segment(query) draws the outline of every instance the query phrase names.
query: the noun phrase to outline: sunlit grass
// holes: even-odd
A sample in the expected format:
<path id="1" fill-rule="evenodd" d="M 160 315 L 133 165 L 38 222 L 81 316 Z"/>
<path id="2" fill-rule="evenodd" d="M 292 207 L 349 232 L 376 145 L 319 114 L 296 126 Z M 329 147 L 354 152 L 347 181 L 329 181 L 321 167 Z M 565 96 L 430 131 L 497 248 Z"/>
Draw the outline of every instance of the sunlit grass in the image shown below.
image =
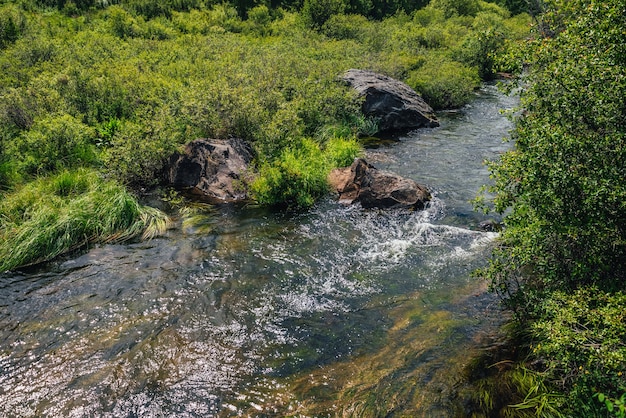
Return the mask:
<path id="1" fill-rule="evenodd" d="M 95 171 L 84 169 L 73 171 L 66 171 L 54 176 L 39 179 L 5 195 L 0 203 L 0 271 L 10 270 L 20 266 L 51 260 L 61 254 L 92 243 L 124 241 L 143 234 L 143 238 L 152 238 L 163 232 L 167 227 L 169 222 L 166 215 L 160 211 L 140 205 L 136 199 L 118 184 L 104 180 Z"/>

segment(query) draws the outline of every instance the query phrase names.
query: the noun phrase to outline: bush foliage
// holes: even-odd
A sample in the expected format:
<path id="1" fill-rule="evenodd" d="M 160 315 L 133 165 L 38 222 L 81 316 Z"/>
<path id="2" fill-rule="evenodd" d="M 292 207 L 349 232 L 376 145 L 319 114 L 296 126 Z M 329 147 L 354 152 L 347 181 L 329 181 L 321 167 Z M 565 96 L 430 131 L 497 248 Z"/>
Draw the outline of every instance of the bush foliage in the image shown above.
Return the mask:
<path id="1" fill-rule="evenodd" d="M 524 110 L 517 120 L 514 132 L 515 148 L 490 166 L 495 182 L 495 210 L 506 214 L 506 228 L 487 268 L 481 272 L 491 280 L 492 287 L 503 295 L 506 303 L 529 328 L 537 342 L 531 356 L 548 366 L 543 372 L 547 382 L 566 393 L 561 409 L 565 415 L 605 416 L 594 410 L 593 390 L 604 391 L 602 397 L 618 400 L 626 390 L 624 344 L 623 312 L 626 307 L 624 296 L 626 264 L 626 145 L 626 50 L 626 36 L 618 23 L 626 20 L 626 3 L 622 0 L 599 2 L 587 0 L 566 1 L 556 0 L 545 3 L 548 9 L 541 19 L 537 38 L 529 42 L 526 51 L 530 67 L 522 100 Z"/>

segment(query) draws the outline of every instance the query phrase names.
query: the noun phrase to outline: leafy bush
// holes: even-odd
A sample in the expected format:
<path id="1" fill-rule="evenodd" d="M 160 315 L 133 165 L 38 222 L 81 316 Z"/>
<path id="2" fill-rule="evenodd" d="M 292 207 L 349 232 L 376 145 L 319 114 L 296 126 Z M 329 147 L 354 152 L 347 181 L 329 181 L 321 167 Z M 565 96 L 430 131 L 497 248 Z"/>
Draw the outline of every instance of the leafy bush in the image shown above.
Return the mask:
<path id="1" fill-rule="evenodd" d="M 346 6 L 344 0 L 304 0 L 301 13 L 307 24 L 314 28 L 320 28 L 330 19 L 332 15 L 344 13 Z"/>
<path id="2" fill-rule="evenodd" d="M 96 154 L 93 146 L 95 134 L 92 128 L 88 127 L 69 115 L 53 116 L 35 121 L 31 129 L 25 132 L 11 143 L 7 145 L 7 153 L 14 156 L 20 171 L 28 175 L 47 174 L 66 168 L 90 165 L 96 161 Z"/>
<path id="3" fill-rule="evenodd" d="M 496 184 L 489 190 L 495 193 L 494 209 L 505 215 L 505 228 L 488 266 L 479 273 L 491 281 L 492 288 L 503 296 L 505 304 L 514 311 L 516 319 L 530 330 L 534 346 L 529 360 L 553 386 L 564 392 L 566 399 L 562 406 L 564 415 L 607 416 L 603 406 L 592 397 L 597 389 L 613 405 L 617 405 L 626 385 L 623 374 L 626 364 L 624 315 L 626 276 L 626 163 L 626 58 L 626 33 L 615 26 L 626 19 L 624 0 L 597 2 L 554 0 L 537 30 L 539 38 L 526 44 L 527 62 L 531 62 L 522 101 L 524 112 L 517 118 L 514 131 L 515 147 L 489 166 Z"/>
<path id="4" fill-rule="evenodd" d="M 0 50 L 12 43 L 22 36 L 26 29 L 26 18 L 23 12 L 16 6 L 12 4 L 7 4 L 0 6 Z"/>
<path id="5" fill-rule="evenodd" d="M 606 397 L 617 399 L 626 391 L 626 348 L 623 343 L 626 339 L 626 296 L 623 292 L 607 293 L 592 287 L 578 290 L 572 293 L 556 292 L 541 304 L 542 314 L 540 319 L 533 323 L 532 327 L 536 342 L 533 346 L 533 355 L 545 361 L 544 378 L 565 393 L 569 399 L 565 403 L 567 409 L 582 416 L 590 416 L 599 415 L 602 408 L 593 398 L 594 394 L 601 393 Z"/>
<path id="6" fill-rule="evenodd" d="M 324 150 L 324 158 L 328 165 L 327 169 L 332 169 L 338 167 L 345 167 L 350 166 L 355 158 L 361 155 L 362 151 L 361 147 L 357 140 L 352 137 L 343 137 L 337 136 L 327 141 Z"/>
<path id="7" fill-rule="evenodd" d="M 589 9 L 569 3 L 563 6 L 563 12 L 576 13 L 570 22 L 571 28 L 554 39 L 545 39 L 535 44 L 535 63 L 531 86 L 524 98 L 526 116 L 519 119 L 515 128 L 516 148 L 491 166 L 495 179 L 495 209 L 502 212 L 511 206 L 512 210 L 506 221 L 508 227 L 502 237 L 504 247 L 494 253 L 494 264 L 485 272 L 504 290 L 523 268 L 534 273 L 520 284 L 528 297 L 536 290 L 572 288 L 593 284 L 608 288 L 622 288 L 626 261 L 626 232 L 623 227 L 626 221 L 626 187 L 622 180 L 626 177 L 624 141 L 626 137 L 623 115 L 626 93 L 626 71 L 622 55 L 615 54 L 615 48 L 624 49 L 616 38 L 626 39 L 615 30 L 598 32 L 594 29 L 620 10 L 616 1 L 604 8 Z"/>
<path id="8" fill-rule="evenodd" d="M 483 80 L 491 80 L 495 77 L 496 62 L 496 58 L 503 47 L 504 41 L 504 37 L 503 33 L 496 30 L 487 29 L 489 30 L 475 32 L 468 36 L 460 47 L 455 51 L 457 59 L 468 66 L 477 68 L 479 77 Z"/>
<path id="9" fill-rule="evenodd" d="M 474 16 L 480 9 L 479 0 L 431 0 L 429 5 L 433 8 L 438 9 L 443 11 L 446 18 L 457 16 Z"/>
<path id="10" fill-rule="evenodd" d="M 317 143 L 309 139 L 303 139 L 298 143 L 290 146 L 272 163 L 266 163 L 260 167 L 258 178 L 252 183 L 251 188 L 253 195 L 258 202 L 265 205 L 279 205 L 294 208 L 311 206 L 317 198 L 326 193 L 328 188 L 326 180 L 327 172 L 322 153 Z"/>
<path id="11" fill-rule="evenodd" d="M 310 206 L 321 196 L 327 193 L 328 189 L 327 176 L 333 167 L 350 165 L 355 157 L 360 153 L 361 147 L 355 140 L 345 140 L 341 138 L 334 138 L 328 142 L 324 150 L 314 141 L 310 139 L 303 139 L 288 148 L 273 163 L 266 163 L 260 167 L 258 176 L 251 185 L 251 190 L 256 200 L 261 204 L 273 206 L 285 206 L 291 208 L 305 208 Z"/>
<path id="12" fill-rule="evenodd" d="M 331 38 L 340 39 L 352 39 L 362 41 L 366 40 L 368 21 L 363 15 L 354 15 L 334 14 L 322 25 L 322 32 Z"/>
<path id="13" fill-rule="evenodd" d="M 410 72 L 407 82 L 411 87 L 421 94 L 425 101 L 431 105 L 434 109 L 446 109 L 459 107 L 469 102 L 480 82 L 477 70 L 466 66 L 460 63 L 444 58 L 436 57 L 430 60 L 426 60 L 426 63 L 418 69 Z"/>

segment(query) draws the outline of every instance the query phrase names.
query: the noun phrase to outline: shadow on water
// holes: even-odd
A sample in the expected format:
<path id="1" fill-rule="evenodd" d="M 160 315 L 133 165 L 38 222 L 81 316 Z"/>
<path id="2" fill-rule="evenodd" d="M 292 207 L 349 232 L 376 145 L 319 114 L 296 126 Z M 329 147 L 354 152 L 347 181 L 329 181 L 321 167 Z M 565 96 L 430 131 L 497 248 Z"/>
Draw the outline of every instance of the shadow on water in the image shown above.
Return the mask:
<path id="1" fill-rule="evenodd" d="M 434 199 L 424 212 L 365 211 L 358 207 L 343 207 L 329 199 L 303 214 L 279 214 L 256 208 L 222 208 L 183 219 L 167 236 L 147 242 L 96 247 L 83 255 L 38 270 L 0 275 L 0 416 L 56 416 L 153 417 L 162 416 L 463 416 L 467 412 L 464 368 L 481 347 L 482 337 L 495 331 L 501 320 L 495 299 L 484 291 L 485 284 L 470 278 L 470 272 L 483 263 L 496 234 L 478 230 L 483 215 L 473 212 L 469 202 L 489 176 L 482 161 L 508 149 L 502 139 L 511 125 L 498 111 L 517 104 L 487 85 L 474 103 L 458 113 L 441 114 L 442 127 L 417 131 L 368 151 L 368 159 L 377 167 L 391 170 L 425 184 L 433 191 Z"/>

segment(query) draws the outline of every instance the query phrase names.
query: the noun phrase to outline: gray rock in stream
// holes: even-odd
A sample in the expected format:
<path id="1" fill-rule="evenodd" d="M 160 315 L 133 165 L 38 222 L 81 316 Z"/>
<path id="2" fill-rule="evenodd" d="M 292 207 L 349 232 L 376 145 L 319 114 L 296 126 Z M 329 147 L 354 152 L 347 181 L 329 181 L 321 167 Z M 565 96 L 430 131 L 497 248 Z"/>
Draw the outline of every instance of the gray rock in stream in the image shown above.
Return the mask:
<path id="1" fill-rule="evenodd" d="M 183 152 L 174 154 L 169 160 L 167 171 L 167 179 L 172 186 L 189 192 L 213 203 L 242 201 L 247 199 L 247 194 L 242 185 L 242 177 L 247 171 L 250 163 L 254 157 L 253 149 L 242 139 L 232 138 L 227 140 L 207 139 L 198 139 L 187 144 Z"/>
<path id="2" fill-rule="evenodd" d="M 354 69 L 350 69 L 341 77 L 365 99 L 361 109 L 365 115 L 379 120 L 379 131 L 393 131 L 413 129 L 424 127 L 438 127 L 439 123 L 432 108 L 412 89 L 404 83 L 389 77 L 369 71 Z"/>
<path id="3" fill-rule="evenodd" d="M 339 195 L 340 203 L 349 204 L 359 202 L 365 208 L 398 208 L 423 209 L 431 197 L 427 189 L 411 179 L 405 178 L 390 172 L 377 169 L 361 158 L 357 158 L 350 167 L 336 169 L 331 172 L 328 179 L 332 187 Z"/>

